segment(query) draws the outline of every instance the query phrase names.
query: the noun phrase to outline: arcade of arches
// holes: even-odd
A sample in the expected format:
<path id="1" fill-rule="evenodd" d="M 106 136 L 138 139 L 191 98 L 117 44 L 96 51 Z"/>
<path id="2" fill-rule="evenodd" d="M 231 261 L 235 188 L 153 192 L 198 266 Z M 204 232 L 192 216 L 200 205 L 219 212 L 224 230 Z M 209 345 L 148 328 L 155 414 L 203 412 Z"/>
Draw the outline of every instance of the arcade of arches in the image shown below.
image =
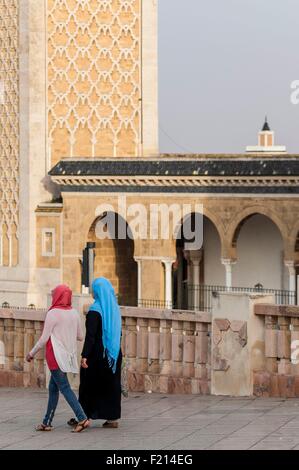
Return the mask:
<path id="1" fill-rule="evenodd" d="M 254 204 L 249 200 L 235 198 L 211 198 L 204 200 L 198 198 L 203 204 L 204 209 L 203 226 L 203 244 L 201 250 L 189 251 L 185 249 L 184 240 L 171 237 L 167 240 L 134 239 L 132 234 L 125 239 L 99 240 L 95 233 L 97 218 L 91 219 L 98 205 L 103 202 L 104 197 L 98 194 L 85 200 L 84 195 L 66 194 L 64 198 L 64 210 L 60 213 L 63 219 L 64 231 L 62 235 L 64 251 L 62 258 L 57 260 L 57 266 L 62 265 L 63 278 L 76 292 L 81 293 L 80 256 L 87 241 L 96 241 L 95 253 L 94 276 L 103 275 L 111 279 L 122 304 L 135 305 L 139 302 L 149 306 L 162 305 L 181 308 L 201 307 L 195 290 L 192 299 L 184 294 L 186 286 L 223 286 L 227 288 L 253 288 L 257 285 L 269 289 L 296 291 L 299 261 L 297 208 L 293 199 L 277 199 L 271 209 L 267 209 L 267 198 Z M 38 231 L 45 225 L 51 226 L 52 221 L 50 212 L 46 217 L 42 217 L 42 205 L 37 216 Z M 157 201 L 159 196 L 148 196 L 144 195 L 142 201 L 146 207 L 152 202 Z M 131 194 L 127 196 L 127 204 L 140 202 L 140 198 Z M 111 194 L 108 201 L 116 204 L 117 196 Z M 164 196 L 164 202 L 172 203 L 172 199 Z M 75 220 L 78 228 L 73 229 Z"/>

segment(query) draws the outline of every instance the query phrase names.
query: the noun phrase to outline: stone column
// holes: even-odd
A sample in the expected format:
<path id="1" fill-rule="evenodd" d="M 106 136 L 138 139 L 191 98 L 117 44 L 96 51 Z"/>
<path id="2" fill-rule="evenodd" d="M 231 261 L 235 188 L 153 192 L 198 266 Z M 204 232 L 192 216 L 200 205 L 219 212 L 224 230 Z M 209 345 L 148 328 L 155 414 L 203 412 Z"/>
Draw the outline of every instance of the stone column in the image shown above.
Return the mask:
<path id="1" fill-rule="evenodd" d="M 192 276 L 193 282 L 192 303 L 194 310 L 199 309 L 200 299 L 200 290 L 199 292 L 200 286 L 199 288 L 200 282 L 200 264 L 202 257 L 202 252 L 201 250 L 197 250 L 195 251 L 191 251 L 189 252 L 192 263 Z"/>
<path id="2" fill-rule="evenodd" d="M 174 263 L 175 259 L 168 258 L 166 259 L 162 259 L 162 263 L 164 264 L 165 268 L 165 307 L 171 309 L 172 307 L 172 264 Z"/>
<path id="3" fill-rule="evenodd" d="M 94 278 L 94 255 L 95 243 L 93 242 L 89 242 L 87 243 L 88 253 L 88 267 L 89 287 L 89 293 L 92 294 L 92 285 Z"/>
<path id="4" fill-rule="evenodd" d="M 294 261 L 285 261 L 285 265 L 288 269 L 289 273 L 289 291 L 293 292 L 294 294 L 294 296 L 290 299 L 289 303 L 291 304 L 295 304 L 295 300 L 296 284 L 296 271 Z"/>
<path id="5" fill-rule="evenodd" d="M 279 328 L 277 334 L 277 356 L 280 360 L 278 363 L 278 374 L 283 374 L 283 375 L 291 373 L 291 364 L 290 360 L 291 352 L 291 340 L 290 321 L 289 317 L 278 316 L 278 324 Z"/>
<path id="6" fill-rule="evenodd" d="M 222 259 L 221 261 L 224 266 L 225 266 L 226 274 L 226 286 L 229 291 L 231 290 L 232 284 L 232 266 L 237 262 L 231 259 Z"/>
<path id="7" fill-rule="evenodd" d="M 193 299 L 191 288 L 191 287 L 193 283 L 193 271 L 192 267 L 190 251 L 186 250 L 185 249 L 183 253 L 187 263 L 187 280 L 186 287 L 187 293 L 186 291 L 187 297 L 187 309 L 192 307 Z"/>
<path id="8" fill-rule="evenodd" d="M 136 363 L 138 372 L 143 373 L 147 371 L 148 365 L 148 319 L 138 318 L 137 319 L 137 349 L 136 347 L 137 354 L 137 358 Z"/>
<path id="9" fill-rule="evenodd" d="M 4 335 L 4 318 L 0 318 L 0 369 L 3 369 L 5 364 L 5 354 Z"/>
<path id="10" fill-rule="evenodd" d="M 178 309 L 182 309 L 183 297 L 183 258 L 181 250 L 180 250 L 178 254 L 178 259 L 177 278 L 177 305 Z"/>
<path id="11" fill-rule="evenodd" d="M 138 307 L 142 306 L 142 265 L 141 267 L 142 260 L 139 258 L 134 258 L 137 263 L 138 280 L 137 289 L 137 303 Z"/>

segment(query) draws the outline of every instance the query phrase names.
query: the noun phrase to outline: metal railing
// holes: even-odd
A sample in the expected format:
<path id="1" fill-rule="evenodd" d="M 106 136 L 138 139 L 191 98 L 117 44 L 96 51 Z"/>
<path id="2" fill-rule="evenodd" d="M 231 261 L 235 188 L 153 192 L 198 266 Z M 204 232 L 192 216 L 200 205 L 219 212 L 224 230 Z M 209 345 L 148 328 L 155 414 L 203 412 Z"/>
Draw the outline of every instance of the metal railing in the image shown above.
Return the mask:
<path id="1" fill-rule="evenodd" d="M 217 297 L 219 293 L 224 292 L 246 293 L 259 294 L 272 294 L 275 298 L 275 304 L 280 305 L 295 305 L 297 302 L 297 297 L 296 292 L 287 290 L 266 288 L 262 287 L 230 287 L 214 285 L 191 285 L 183 284 L 182 291 L 179 296 L 180 300 L 174 299 L 172 304 L 163 300 L 153 299 L 138 299 L 138 307 L 163 309 L 167 308 L 177 310 L 184 310 L 203 311 L 210 312 L 212 308 L 212 301 L 213 297 Z"/>
<path id="2" fill-rule="evenodd" d="M 192 285 L 184 284 L 181 299 L 181 305 L 178 305 L 178 302 L 174 301 L 174 308 L 182 308 L 192 310 L 211 311 L 212 305 L 212 298 L 217 297 L 219 293 L 223 292 L 248 293 L 272 294 L 275 298 L 275 304 L 280 305 L 295 305 L 297 300 L 296 292 L 287 290 L 266 288 L 262 287 L 231 287 L 212 285 Z"/>
<path id="3" fill-rule="evenodd" d="M 150 299 L 139 299 L 138 302 L 138 306 L 144 308 L 153 308 L 162 309 L 169 308 L 173 308 L 173 305 L 170 303 L 164 300 Z"/>

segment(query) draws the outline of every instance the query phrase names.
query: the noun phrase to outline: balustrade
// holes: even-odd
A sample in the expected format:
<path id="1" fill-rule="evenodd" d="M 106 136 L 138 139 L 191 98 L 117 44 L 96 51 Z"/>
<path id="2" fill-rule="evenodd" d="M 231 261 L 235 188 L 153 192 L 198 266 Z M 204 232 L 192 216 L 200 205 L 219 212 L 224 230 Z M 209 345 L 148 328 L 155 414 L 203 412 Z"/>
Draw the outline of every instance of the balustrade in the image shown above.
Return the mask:
<path id="1" fill-rule="evenodd" d="M 211 323 L 210 313 L 148 309 L 132 307 L 122 307 L 122 350 L 126 365 L 128 374 L 129 387 L 133 390 L 140 391 L 180 392 L 209 393 L 210 370 L 209 335 Z M 44 350 L 39 351 L 31 363 L 27 363 L 25 359 L 26 355 L 41 336 L 46 310 L 0 309 L 0 342 L 3 346 L 3 364 L 0 360 L 0 386 L 45 386 L 45 365 Z"/>
<path id="2" fill-rule="evenodd" d="M 127 359 L 127 363 L 130 388 L 137 391 L 157 391 L 170 393 L 173 391 L 201 393 L 209 393 L 210 369 L 209 334 L 211 327 L 211 318 L 209 313 L 203 312 L 193 313 L 186 311 L 157 310 L 151 309 L 128 307 L 122 307 L 123 333 L 126 339 L 124 353 Z"/>
<path id="3" fill-rule="evenodd" d="M 254 371 L 256 387 L 259 395 L 269 394 L 266 396 L 299 397 L 299 306 L 291 306 L 264 304 L 259 304 L 255 306 L 255 314 L 265 318 L 265 371 L 261 370 Z"/>

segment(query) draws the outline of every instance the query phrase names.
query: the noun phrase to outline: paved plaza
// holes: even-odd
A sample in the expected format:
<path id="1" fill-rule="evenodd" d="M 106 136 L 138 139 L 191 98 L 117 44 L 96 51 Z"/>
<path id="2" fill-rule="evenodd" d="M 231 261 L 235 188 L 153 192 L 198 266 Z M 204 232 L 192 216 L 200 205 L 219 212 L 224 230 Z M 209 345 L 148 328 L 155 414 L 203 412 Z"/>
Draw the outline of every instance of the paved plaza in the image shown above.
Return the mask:
<path id="1" fill-rule="evenodd" d="M 34 431 L 34 425 L 40 422 L 47 402 L 47 392 L 43 390 L 15 389 L 0 388 L 0 406 L 1 412 L 0 449 L 83 449 L 128 450 L 134 449 L 179 450 L 207 449 L 211 450 L 230 449 L 299 449 L 299 399 L 259 398 L 236 398 L 209 396 L 168 396 L 152 394 L 131 394 L 129 398 L 123 400 L 123 418 L 119 429 L 103 429 L 100 421 L 94 422 L 91 428 L 81 434 L 71 434 L 66 422 L 72 415 L 65 401 L 61 397 L 54 424 L 56 428 L 49 433 L 38 433 Z"/>

